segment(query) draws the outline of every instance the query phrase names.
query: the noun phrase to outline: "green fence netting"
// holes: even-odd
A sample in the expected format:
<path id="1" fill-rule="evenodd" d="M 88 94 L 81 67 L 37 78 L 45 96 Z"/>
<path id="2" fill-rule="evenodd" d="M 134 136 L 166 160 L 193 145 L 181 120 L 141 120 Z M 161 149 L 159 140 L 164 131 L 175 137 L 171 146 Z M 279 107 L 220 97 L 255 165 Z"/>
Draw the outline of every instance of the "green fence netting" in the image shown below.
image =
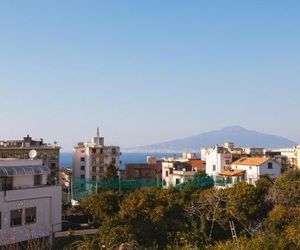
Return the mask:
<path id="1" fill-rule="evenodd" d="M 75 178 L 73 176 L 72 181 L 72 185 L 71 191 L 72 195 L 72 199 L 79 200 L 87 197 L 101 190 L 113 190 L 126 191 L 151 187 L 157 187 L 162 188 L 163 184 L 161 180 L 153 181 L 126 180 L 122 179 L 110 180 L 103 179 L 99 180 Z M 186 183 L 179 184 L 174 187 L 180 189 L 183 189 L 192 186 L 198 188 L 208 188 L 213 186 L 217 186 L 224 187 L 229 184 L 234 184 L 245 181 L 240 180 L 236 180 L 233 182 L 231 178 L 226 178 L 218 177 L 214 179 L 210 177 L 206 176 L 195 176 L 193 179 Z"/>

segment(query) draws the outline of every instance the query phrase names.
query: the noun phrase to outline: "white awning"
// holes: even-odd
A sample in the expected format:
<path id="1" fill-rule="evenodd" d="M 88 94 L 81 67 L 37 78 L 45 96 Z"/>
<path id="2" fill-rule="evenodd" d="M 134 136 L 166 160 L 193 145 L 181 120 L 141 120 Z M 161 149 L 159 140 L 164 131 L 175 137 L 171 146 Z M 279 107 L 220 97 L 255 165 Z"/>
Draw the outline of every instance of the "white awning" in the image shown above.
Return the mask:
<path id="1" fill-rule="evenodd" d="M 46 166 L 18 166 L 12 167 L 14 166 L 11 166 L 7 167 L 0 167 L 0 177 L 10 177 L 15 176 L 34 175 L 50 174 L 50 169 Z"/>

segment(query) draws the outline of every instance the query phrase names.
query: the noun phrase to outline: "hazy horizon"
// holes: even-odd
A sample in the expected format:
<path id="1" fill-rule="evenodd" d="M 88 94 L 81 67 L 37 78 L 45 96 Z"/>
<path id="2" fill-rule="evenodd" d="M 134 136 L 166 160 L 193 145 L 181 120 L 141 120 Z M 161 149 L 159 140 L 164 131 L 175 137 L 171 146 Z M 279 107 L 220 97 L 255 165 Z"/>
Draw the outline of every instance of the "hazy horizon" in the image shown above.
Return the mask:
<path id="1" fill-rule="evenodd" d="M 0 3 L 1 58 L 0 63 L 0 117 L 3 122 L 0 131 L 0 140 L 18 139 L 30 134 L 34 139 L 44 138 L 45 142 L 58 142 L 64 152 L 70 152 L 76 142 L 90 140 L 95 134 L 98 125 L 107 143 L 128 147 L 141 146 L 196 135 L 236 124 L 245 128 L 260 132 L 282 136 L 300 143 L 299 95 L 300 91 L 300 28 L 299 1 L 253 1 L 249 2 L 233 1 L 149 1 L 91 1 L 85 2 L 63 1 L 37 1 L 29 0 L 22 2 L 5 1 Z"/>

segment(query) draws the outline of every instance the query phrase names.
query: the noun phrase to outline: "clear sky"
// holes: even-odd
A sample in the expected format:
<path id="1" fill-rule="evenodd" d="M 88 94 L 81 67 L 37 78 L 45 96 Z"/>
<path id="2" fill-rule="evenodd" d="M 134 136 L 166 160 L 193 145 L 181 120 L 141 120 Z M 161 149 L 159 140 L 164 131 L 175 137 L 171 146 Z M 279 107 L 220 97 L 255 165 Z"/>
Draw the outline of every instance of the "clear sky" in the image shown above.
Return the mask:
<path id="1" fill-rule="evenodd" d="M 200 0 L 194 1 L 159 0 L 143 1 L 79 1 L 75 0 L 23 1 L 0 1 L 0 139 L 17 139 L 29 133 L 36 138 L 42 137 L 49 142 L 57 141 L 68 152 L 76 142 L 89 139 L 94 135 L 98 125 L 107 142 L 124 146 L 135 146 L 188 136 L 232 125 L 237 125 L 263 132 L 273 133 L 300 142 L 300 14 L 300 1 L 277 0 L 263 1 Z"/>

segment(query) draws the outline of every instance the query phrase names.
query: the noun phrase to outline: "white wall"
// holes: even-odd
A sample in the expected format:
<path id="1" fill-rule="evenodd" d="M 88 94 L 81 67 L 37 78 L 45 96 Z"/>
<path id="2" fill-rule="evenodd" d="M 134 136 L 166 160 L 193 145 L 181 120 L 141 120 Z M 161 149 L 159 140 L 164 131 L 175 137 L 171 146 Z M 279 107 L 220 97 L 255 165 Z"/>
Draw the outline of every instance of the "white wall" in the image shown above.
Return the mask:
<path id="1" fill-rule="evenodd" d="M 265 163 L 261 166 L 259 168 L 259 175 L 263 175 L 267 174 L 273 177 L 277 177 L 281 175 L 281 168 L 282 166 L 277 162 L 273 160 L 271 160 Z M 268 163 L 271 162 L 273 164 L 273 168 L 272 169 L 268 169 Z"/>
<path id="2" fill-rule="evenodd" d="M 300 145 L 298 145 L 296 149 L 296 153 L 297 151 L 296 155 L 297 153 L 297 168 L 300 169 Z"/>
<path id="3" fill-rule="evenodd" d="M 210 176 L 216 176 L 226 168 L 229 168 L 232 161 L 232 154 L 228 153 L 218 153 L 218 148 L 216 147 L 215 146 L 214 150 L 208 153 L 207 154 L 205 158 L 206 158 L 206 174 Z M 230 161 L 229 162 L 229 164 L 226 163 L 226 160 Z M 215 164 L 215 170 L 213 170 L 214 166 Z"/>
<path id="4" fill-rule="evenodd" d="M 26 240 L 50 236 L 53 227 L 53 232 L 60 231 L 61 229 L 61 217 L 62 213 L 61 200 L 61 186 L 47 186 L 37 188 L 6 191 L 6 196 L 3 190 L 0 194 L 0 211 L 2 215 L 2 226 L 0 230 L 0 245 L 9 244 Z M 18 227 L 10 227 L 10 211 L 15 209 L 23 209 L 23 225 Z M 37 216 L 35 224 L 25 225 L 25 209 L 30 207 L 36 207 Z"/>
<path id="5" fill-rule="evenodd" d="M 164 183 L 164 180 L 166 184 L 163 186 L 167 188 L 171 186 L 172 184 L 172 175 L 170 173 L 170 169 L 173 169 L 174 165 L 173 163 L 167 162 L 163 162 L 162 165 L 162 179 Z M 168 173 L 168 177 L 167 175 L 166 173 Z"/>
<path id="6" fill-rule="evenodd" d="M 263 165 L 259 166 L 239 165 L 232 165 L 232 169 L 239 169 L 246 170 L 245 176 L 245 180 L 249 183 L 251 184 L 255 184 L 255 182 L 259 179 L 261 175 L 269 175 L 273 177 L 277 177 L 280 176 L 281 172 L 281 166 L 278 162 L 271 159 L 270 160 L 264 163 Z M 268 169 L 268 163 L 271 162 L 273 163 L 273 167 L 272 169 Z M 252 183 L 250 181 L 252 178 Z"/>

